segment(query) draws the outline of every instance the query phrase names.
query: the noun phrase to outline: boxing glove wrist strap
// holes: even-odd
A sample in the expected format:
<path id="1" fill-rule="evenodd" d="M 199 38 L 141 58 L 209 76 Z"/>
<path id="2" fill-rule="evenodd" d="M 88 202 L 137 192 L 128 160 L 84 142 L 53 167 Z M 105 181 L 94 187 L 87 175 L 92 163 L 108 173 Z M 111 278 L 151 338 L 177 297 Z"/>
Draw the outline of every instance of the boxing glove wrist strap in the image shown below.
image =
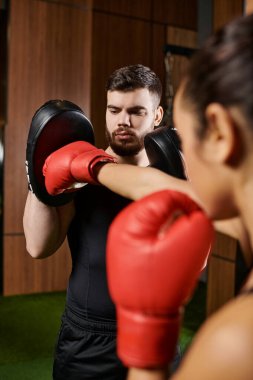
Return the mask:
<path id="1" fill-rule="evenodd" d="M 116 158 L 108 154 L 101 149 L 94 150 L 79 154 L 71 163 L 71 173 L 74 179 L 79 182 L 87 182 L 93 184 L 99 184 L 97 177 L 98 172 L 100 168 L 100 164 L 104 164 L 110 162 L 116 163 Z"/>
<path id="2" fill-rule="evenodd" d="M 90 164 L 89 169 L 89 173 L 90 175 L 94 180 L 97 184 L 100 184 L 97 178 L 98 176 L 99 170 L 100 172 L 101 167 L 108 163 L 117 163 L 117 159 L 112 156 L 109 156 L 109 155 L 106 157 L 103 155 L 95 158 Z"/>
<path id="3" fill-rule="evenodd" d="M 117 310 L 118 330 L 118 353 L 121 359 L 127 366 L 141 368 L 154 368 L 161 367 L 169 363 L 174 356 L 177 342 L 179 337 L 181 315 L 179 312 L 170 316 L 161 316 L 159 317 L 145 314 L 141 314 L 127 310 L 119 306 Z"/>

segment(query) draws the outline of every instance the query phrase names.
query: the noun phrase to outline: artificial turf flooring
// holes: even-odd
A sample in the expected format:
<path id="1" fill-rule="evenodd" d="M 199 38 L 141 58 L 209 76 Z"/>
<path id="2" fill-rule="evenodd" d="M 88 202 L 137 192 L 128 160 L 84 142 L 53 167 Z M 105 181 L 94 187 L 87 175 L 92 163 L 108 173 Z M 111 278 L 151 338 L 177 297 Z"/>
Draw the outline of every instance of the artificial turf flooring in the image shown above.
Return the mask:
<path id="1" fill-rule="evenodd" d="M 60 318 L 64 307 L 65 297 L 65 293 L 44 293 L 44 294 L 4 297 L 0 297 L 0 379 L 5 380 L 45 380 L 51 379 L 51 374 L 52 360 L 55 342 L 60 324 Z"/>
<path id="2" fill-rule="evenodd" d="M 65 298 L 65 292 L 58 293 L 48 293 L 19 296 L 0 297 L 0 380 L 48 380 L 52 379 L 51 373 L 54 348 L 60 324 L 61 315 L 64 308 Z M 201 281 L 191 301 L 186 309 L 180 340 L 182 351 L 186 349 L 199 326 L 205 318 L 205 303 L 206 287 Z"/>

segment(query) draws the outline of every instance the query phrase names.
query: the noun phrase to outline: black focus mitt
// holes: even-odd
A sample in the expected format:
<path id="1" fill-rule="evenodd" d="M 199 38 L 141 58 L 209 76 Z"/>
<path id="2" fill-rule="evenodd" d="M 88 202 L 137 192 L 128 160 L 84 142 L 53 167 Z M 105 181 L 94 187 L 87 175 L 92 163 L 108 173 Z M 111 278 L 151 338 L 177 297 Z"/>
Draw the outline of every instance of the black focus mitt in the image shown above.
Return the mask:
<path id="1" fill-rule="evenodd" d="M 145 148 L 150 164 L 150 166 L 158 169 L 168 174 L 181 179 L 186 179 L 185 169 L 182 155 L 180 149 L 180 141 L 175 129 L 166 126 L 162 126 L 157 128 L 153 131 L 146 135 L 144 139 L 144 144 Z"/>
<path id="2" fill-rule="evenodd" d="M 41 106 L 35 113 L 32 119 L 28 135 L 26 153 L 26 167 L 29 189 L 44 203 L 50 206 L 58 206 L 66 204 L 73 198 L 74 194 L 70 193 L 61 194 L 54 196 L 49 195 L 46 190 L 44 178 L 42 170 L 45 160 L 52 152 L 72 142 L 79 141 L 85 141 L 94 145 L 94 134 L 92 125 L 80 107 L 69 101 L 65 100 L 50 100 Z"/>

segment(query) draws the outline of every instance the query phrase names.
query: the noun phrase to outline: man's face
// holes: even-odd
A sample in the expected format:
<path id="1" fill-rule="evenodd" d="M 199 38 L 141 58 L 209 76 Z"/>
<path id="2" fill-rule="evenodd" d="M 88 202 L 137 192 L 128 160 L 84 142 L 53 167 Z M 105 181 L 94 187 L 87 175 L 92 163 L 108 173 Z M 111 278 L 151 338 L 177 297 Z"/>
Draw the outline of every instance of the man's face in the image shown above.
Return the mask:
<path id="1" fill-rule="evenodd" d="M 107 91 L 107 98 L 106 121 L 106 136 L 108 143 L 116 154 L 120 156 L 129 156 L 138 154 L 144 148 L 144 139 L 145 135 L 153 130 L 155 125 L 159 125 L 160 119 L 158 115 L 160 111 L 160 107 L 157 108 L 155 96 L 146 89 L 138 89 L 136 90 L 127 92 L 115 91 Z"/>

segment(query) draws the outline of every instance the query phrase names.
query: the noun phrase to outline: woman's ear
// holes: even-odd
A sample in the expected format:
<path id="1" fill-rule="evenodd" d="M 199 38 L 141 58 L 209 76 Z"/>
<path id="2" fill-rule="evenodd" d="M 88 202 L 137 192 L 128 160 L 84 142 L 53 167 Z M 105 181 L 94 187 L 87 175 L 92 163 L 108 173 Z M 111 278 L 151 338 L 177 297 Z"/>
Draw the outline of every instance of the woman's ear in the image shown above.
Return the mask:
<path id="1" fill-rule="evenodd" d="M 241 143 L 239 134 L 239 130 L 237 126 L 228 109 L 217 103 L 212 103 L 207 106 L 205 114 L 208 126 L 207 135 L 206 137 L 212 154 L 214 155 L 213 160 L 214 160 L 232 165 L 236 165 L 241 157 Z"/>
<path id="2" fill-rule="evenodd" d="M 161 123 L 163 116 L 164 112 L 162 107 L 160 106 L 158 106 L 155 112 L 156 112 L 155 117 L 155 126 L 157 126 Z"/>

